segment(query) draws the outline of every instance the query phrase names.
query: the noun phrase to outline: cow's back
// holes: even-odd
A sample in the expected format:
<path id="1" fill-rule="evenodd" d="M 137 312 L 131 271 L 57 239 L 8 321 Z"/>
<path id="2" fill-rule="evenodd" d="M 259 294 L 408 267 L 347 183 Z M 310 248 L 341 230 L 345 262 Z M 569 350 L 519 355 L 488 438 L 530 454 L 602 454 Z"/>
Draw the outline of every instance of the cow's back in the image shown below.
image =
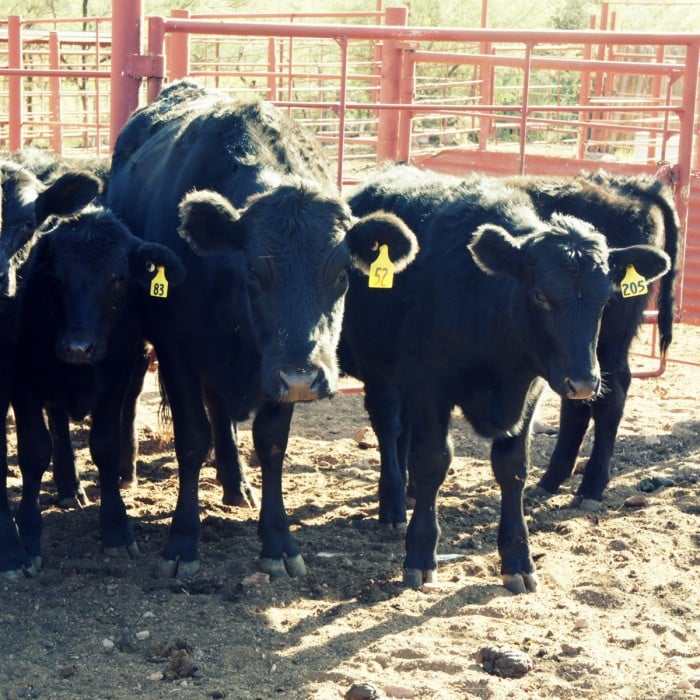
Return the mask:
<path id="1" fill-rule="evenodd" d="M 225 92 L 202 87 L 186 79 L 165 89 L 155 101 L 132 115 L 119 135 L 114 149 L 107 202 L 126 222 L 136 235 L 177 247 L 177 206 L 184 195 L 191 190 L 211 189 L 223 195 L 236 207 L 242 207 L 250 196 L 265 191 L 278 184 L 285 175 L 300 175 L 335 190 L 330 169 L 318 144 L 287 115 L 270 104 L 260 101 L 235 103 Z"/>

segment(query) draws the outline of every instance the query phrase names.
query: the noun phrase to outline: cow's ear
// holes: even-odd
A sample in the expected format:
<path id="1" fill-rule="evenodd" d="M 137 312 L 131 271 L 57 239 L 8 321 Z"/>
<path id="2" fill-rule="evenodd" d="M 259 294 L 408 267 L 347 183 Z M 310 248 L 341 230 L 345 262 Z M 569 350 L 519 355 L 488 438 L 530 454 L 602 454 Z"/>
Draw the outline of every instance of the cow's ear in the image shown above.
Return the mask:
<path id="1" fill-rule="evenodd" d="M 484 224 L 477 229 L 467 247 L 478 267 L 488 274 L 502 275 L 512 277 L 519 277 L 522 269 L 522 253 L 520 247 L 519 240 L 510 235 L 504 228 L 491 224 Z"/>
<path id="2" fill-rule="evenodd" d="M 623 248 L 611 249 L 609 253 L 609 264 L 614 285 L 618 287 L 625 276 L 629 266 L 633 266 L 638 273 L 649 283 L 664 275 L 671 267 L 670 257 L 662 250 L 646 245 L 636 245 Z"/>
<path id="3" fill-rule="evenodd" d="M 231 248 L 242 248 L 243 240 L 239 224 L 240 214 L 225 197 L 215 192 L 207 190 L 190 192 L 180 201 L 179 210 L 180 223 L 178 234 L 188 242 L 194 251 L 202 253 L 208 253 L 222 251 Z"/>
<path id="4" fill-rule="evenodd" d="M 178 256 L 166 246 L 154 243 L 142 243 L 135 248 L 130 255 L 129 260 L 130 273 L 144 287 L 150 286 L 156 274 L 159 274 L 158 268 L 163 268 L 163 274 L 167 280 L 169 286 L 176 286 L 184 281 L 186 273 L 184 266 Z"/>
<path id="5" fill-rule="evenodd" d="M 357 220 L 346 235 L 346 241 L 356 267 L 366 274 L 369 274 L 370 265 L 376 260 L 380 245 L 387 245 L 389 257 L 394 266 L 394 272 L 398 273 L 405 269 L 416 257 L 419 247 L 416 236 L 400 218 L 393 214 L 383 211 L 379 211 Z"/>
<path id="6" fill-rule="evenodd" d="M 37 225 L 52 215 L 61 216 L 70 216 L 77 213 L 91 202 L 100 192 L 102 188 L 102 180 L 88 173 L 80 172 L 68 172 L 60 177 L 37 197 L 35 204 L 35 212 Z"/>

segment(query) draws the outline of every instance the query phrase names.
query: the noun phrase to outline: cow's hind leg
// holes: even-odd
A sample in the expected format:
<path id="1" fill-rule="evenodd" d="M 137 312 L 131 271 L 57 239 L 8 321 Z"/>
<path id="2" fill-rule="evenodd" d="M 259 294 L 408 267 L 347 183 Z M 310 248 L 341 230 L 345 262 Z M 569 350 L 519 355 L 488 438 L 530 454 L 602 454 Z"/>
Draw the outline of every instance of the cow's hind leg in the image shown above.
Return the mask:
<path id="1" fill-rule="evenodd" d="M 560 487 L 572 474 L 579 451 L 590 421 L 592 409 L 590 403 L 565 399 L 561 399 L 559 429 L 555 446 L 548 467 L 536 486 L 528 492 L 528 498 L 535 500 L 544 500 L 557 493 Z"/>
<path id="2" fill-rule="evenodd" d="M 204 398 L 209 419 L 213 438 L 217 480 L 221 484 L 223 491 L 222 504 L 239 507 L 250 508 L 259 508 L 259 503 L 256 494 L 247 479 L 241 462 L 237 444 L 237 431 L 224 401 L 212 390 L 205 386 L 204 393 Z"/>
<path id="3" fill-rule="evenodd" d="M 46 411 L 52 443 L 53 476 L 57 491 L 57 504 L 63 508 L 79 508 L 89 505 L 89 500 L 81 483 L 76 464 L 70 434 L 70 417 L 65 406 L 55 402 L 46 405 Z"/>
<path id="4" fill-rule="evenodd" d="M 261 570 L 273 576 L 305 576 L 306 568 L 298 547 L 291 534 L 283 500 L 282 483 L 282 470 L 293 412 L 293 404 L 264 402 L 253 421 L 253 436 L 255 448 L 261 465 L 262 475 L 262 500 L 258 531 L 262 544 L 261 555 L 259 565 Z"/>
<path id="5" fill-rule="evenodd" d="M 598 510 L 601 505 L 604 491 L 610 479 L 610 463 L 614 449 L 617 433 L 623 414 L 627 393 L 631 380 L 630 367 L 626 367 L 608 377 L 608 392 L 593 403 L 594 441 L 590 456 L 585 466 L 582 481 L 575 496 L 574 504 L 586 510 Z"/>
<path id="6" fill-rule="evenodd" d="M 122 403 L 120 419 L 120 444 L 119 477 L 120 489 L 134 489 L 137 485 L 137 473 L 136 466 L 138 455 L 138 439 L 136 433 L 136 417 L 139 397 L 143 389 L 145 376 L 151 361 L 151 355 L 144 350 L 134 365 Z"/>

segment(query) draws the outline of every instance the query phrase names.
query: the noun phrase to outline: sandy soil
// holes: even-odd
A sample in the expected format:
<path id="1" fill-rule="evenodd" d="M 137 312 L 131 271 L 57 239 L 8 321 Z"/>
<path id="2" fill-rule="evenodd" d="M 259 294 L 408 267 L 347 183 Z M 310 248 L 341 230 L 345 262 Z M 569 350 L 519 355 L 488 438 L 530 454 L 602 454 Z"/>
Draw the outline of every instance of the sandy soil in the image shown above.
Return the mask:
<path id="1" fill-rule="evenodd" d="M 602 511 L 590 515 L 567 507 L 578 478 L 562 493 L 530 514 L 529 527 L 541 585 L 539 592 L 516 597 L 500 586 L 495 541 L 499 496 L 488 466 L 488 447 L 456 416 L 453 428 L 457 458 L 440 496 L 441 550 L 440 584 L 413 591 L 402 587 L 403 538 L 376 527 L 377 450 L 360 447 L 355 436 L 368 425 L 360 394 L 346 395 L 297 409 L 287 457 L 285 489 L 287 509 L 310 572 L 304 579 L 251 583 L 258 553 L 255 511 L 223 507 L 211 464 L 203 470 L 201 493 L 203 532 L 201 572 L 193 582 L 161 581 L 151 575 L 176 499 L 176 465 L 170 439 L 160 434 L 155 411 L 159 401 L 152 382 L 141 403 L 139 418 L 141 442 L 140 485 L 127 499 L 142 557 L 132 562 L 108 560 L 100 553 L 96 504 L 78 511 L 63 511 L 53 504 L 54 488 L 47 477 L 44 494 L 44 567 L 38 578 L 0 583 L 0 698 L 343 698 L 355 684 L 354 697 L 434 698 L 528 698 L 683 699 L 700 697 L 699 529 L 700 425 L 697 394 L 700 367 L 679 360 L 700 362 L 700 329 L 679 326 L 667 371 L 658 379 L 634 380 L 615 455 L 613 479 Z M 480 649 L 510 647 L 510 658 L 530 660 L 531 669 L 519 678 L 504 678 L 485 671 Z M 75 430 L 85 483 L 94 504 L 100 499 L 96 473 L 85 448 L 87 426 Z M 533 441 L 533 480 L 546 463 L 555 438 L 539 435 Z M 637 490 L 641 480 L 656 477 L 669 477 L 674 484 L 649 493 Z M 555 424 L 558 402 L 549 395 L 541 406 L 541 419 Z M 250 424 L 241 425 L 242 454 L 251 454 Z M 9 480 L 14 500 L 20 491 L 17 468 Z M 658 361 L 636 356 L 636 363 L 654 368 Z M 259 490 L 258 469 L 250 467 L 250 478 Z M 646 336 L 638 347 L 643 354 L 651 348 Z"/>

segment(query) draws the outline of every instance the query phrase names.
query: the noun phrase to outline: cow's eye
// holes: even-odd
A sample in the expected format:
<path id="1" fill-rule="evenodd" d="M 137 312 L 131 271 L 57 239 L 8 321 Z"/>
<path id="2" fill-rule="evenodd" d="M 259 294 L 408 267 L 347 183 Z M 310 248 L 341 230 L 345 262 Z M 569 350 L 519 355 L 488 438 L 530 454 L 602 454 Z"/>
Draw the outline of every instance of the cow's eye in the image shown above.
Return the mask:
<path id="1" fill-rule="evenodd" d="M 536 304 L 547 310 L 551 309 L 550 303 L 547 297 L 541 289 L 535 289 L 533 292 L 533 298 Z"/>
<path id="2" fill-rule="evenodd" d="M 336 278 L 334 285 L 336 289 L 340 294 L 344 293 L 347 289 L 348 285 L 348 276 L 347 271 L 343 269 L 339 273 Z"/>

